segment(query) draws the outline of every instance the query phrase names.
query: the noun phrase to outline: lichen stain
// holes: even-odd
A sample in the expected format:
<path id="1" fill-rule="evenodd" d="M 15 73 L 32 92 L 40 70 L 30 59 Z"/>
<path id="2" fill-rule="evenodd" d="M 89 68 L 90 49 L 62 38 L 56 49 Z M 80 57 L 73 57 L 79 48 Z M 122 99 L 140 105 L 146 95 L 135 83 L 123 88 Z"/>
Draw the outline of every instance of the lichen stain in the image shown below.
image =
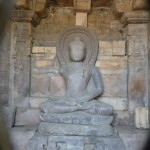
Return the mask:
<path id="1" fill-rule="evenodd" d="M 139 77 L 134 77 L 134 78 L 131 83 L 131 87 L 133 87 L 131 89 L 134 93 L 138 94 L 142 93 L 141 94 L 143 93 L 144 95 L 145 87 L 145 80 L 143 78 Z"/>
<path id="2" fill-rule="evenodd" d="M 137 78 L 134 82 L 134 90 L 137 91 L 144 91 L 144 80 L 137 80 Z"/>

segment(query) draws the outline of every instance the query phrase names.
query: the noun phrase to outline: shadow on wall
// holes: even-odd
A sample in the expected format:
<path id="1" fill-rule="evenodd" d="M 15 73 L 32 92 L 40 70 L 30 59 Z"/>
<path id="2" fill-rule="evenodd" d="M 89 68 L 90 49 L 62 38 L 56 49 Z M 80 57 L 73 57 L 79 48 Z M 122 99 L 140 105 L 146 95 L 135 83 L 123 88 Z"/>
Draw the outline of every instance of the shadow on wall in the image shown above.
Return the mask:
<path id="1" fill-rule="evenodd" d="M 0 43 L 3 35 L 3 32 L 5 28 L 9 14 L 9 13 L 11 9 L 11 1 L 9 0 L 0 0 Z M 6 127 L 4 120 L 3 115 L 1 111 L 2 111 L 2 107 L 0 103 L 0 150 L 12 150 L 12 147 L 9 141 L 9 138 Z"/>

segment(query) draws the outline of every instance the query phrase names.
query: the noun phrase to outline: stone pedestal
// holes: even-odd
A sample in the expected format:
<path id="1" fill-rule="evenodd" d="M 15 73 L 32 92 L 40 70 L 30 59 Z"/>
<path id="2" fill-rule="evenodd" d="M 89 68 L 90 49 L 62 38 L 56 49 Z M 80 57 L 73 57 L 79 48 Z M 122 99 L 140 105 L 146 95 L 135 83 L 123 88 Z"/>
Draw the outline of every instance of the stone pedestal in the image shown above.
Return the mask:
<path id="1" fill-rule="evenodd" d="M 38 129 L 34 136 L 29 141 L 27 146 L 27 150 L 59 150 L 57 149 L 64 150 L 105 150 L 103 149 L 112 150 L 125 150 L 125 146 L 121 139 L 114 131 L 114 130 L 111 125 L 113 120 L 113 115 L 108 113 L 107 115 L 105 112 L 105 115 L 101 114 L 90 114 L 85 112 L 79 111 L 74 112 L 58 114 L 46 113 L 41 112 L 40 117 L 42 121 L 39 125 Z"/>
<path id="2" fill-rule="evenodd" d="M 111 150 L 125 150 L 125 147 L 123 143 L 119 137 L 115 135 L 110 137 L 104 137 L 86 136 L 55 136 L 51 135 L 47 136 L 37 134 L 35 137 L 30 140 L 28 146 L 27 145 L 27 150 L 38 150 L 36 149 L 43 150 L 59 150 L 57 149 L 64 150 L 106 150 L 104 149 Z"/>

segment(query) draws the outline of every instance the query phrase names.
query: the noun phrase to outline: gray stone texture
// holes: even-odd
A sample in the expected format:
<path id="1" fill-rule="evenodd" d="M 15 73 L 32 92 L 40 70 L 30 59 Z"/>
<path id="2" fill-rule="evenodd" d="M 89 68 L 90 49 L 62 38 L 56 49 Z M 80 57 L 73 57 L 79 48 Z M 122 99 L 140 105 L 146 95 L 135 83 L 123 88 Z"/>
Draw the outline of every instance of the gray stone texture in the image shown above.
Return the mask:
<path id="1" fill-rule="evenodd" d="M 50 95 L 53 96 L 64 96 L 66 91 L 65 81 L 64 80 L 62 76 L 53 76 L 55 77 L 51 77 L 50 80 Z"/>
<path id="2" fill-rule="evenodd" d="M 29 139 L 31 139 L 35 133 L 37 129 L 36 127 L 15 127 L 11 129 L 10 128 L 9 135 L 10 133 L 10 138 L 13 145 L 14 150 L 26 150 L 26 146 L 29 141 Z"/>
<path id="3" fill-rule="evenodd" d="M 28 109 L 24 108 L 17 108 L 16 113 L 15 126 L 27 126 L 38 125 L 40 122 L 40 113 L 39 109 L 32 109 L 26 108 Z"/>
<path id="4" fill-rule="evenodd" d="M 136 24 L 138 25 L 132 24 L 128 24 L 126 28 L 127 40 L 127 45 L 129 60 L 128 59 L 129 64 L 128 87 L 129 105 L 129 110 L 133 111 L 136 107 L 141 107 L 148 106 L 148 63 L 148 57 L 146 56 L 148 52 L 146 40 L 148 40 L 148 34 L 147 36 L 148 28 L 148 27 L 146 23 L 144 24 Z"/>
<path id="5" fill-rule="evenodd" d="M 40 134 L 49 135 L 53 134 L 54 135 L 74 135 L 72 136 L 76 135 L 91 136 L 109 136 L 113 135 L 113 130 L 111 126 L 109 125 L 94 126 L 90 125 L 84 125 L 68 124 L 52 123 L 45 122 L 41 122 L 39 126 L 38 131 Z"/>
<path id="6" fill-rule="evenodd" d="M 12 25 L 11 32 L 12 36 L 11 41 L 10 62 L 10 80 L 9 85 L 10 91 L 10 103 L 16 106 L 21 107 L 26 107 L 30 104 L 28 103 L 29 99 L 29 94 L 30 88 L 29 90 L 30 84 L 30 56 L 29 58 L 31 51 L 31 23 L 17 22 L 13 22 Z"/>
<path id="7" fill-rule="evenodd" d="M 119 111 L 127 111 L 128 109 L 128 99 L 126 98 L 120 98 L 106 97 L 100 97 L 97 99 L 101 102 L 104 102 L 105 103 L 113 106 L 114 110 Z"/>
<path id="8" fill-rule="evenodd" d="M 84 102 L 80 104 L 78 100 L 79 99 L 75 99 L 76 101 L 71 102 L 72 98 L 56 97 L 56 100 L 50 100 L 45 102 L 40 105 L 40 110 L 46 114 L 50 113 L 53 114 L 60 114 L 71 113 L 80 111 L 85 112 L 89 114 L 96 115 L 104 116 L 108 116 L 112 115 L 114 110 L 112 106 L 108 104 L 102 103 L 104 102 L 100 102 L 97 100 L 92 100 L 88 102 Z M 74 104 L 75 102 L 75 106 Z"/>
<path id="9" fill-rule="evenodd" d="M 119 137 L 118 136 L 104 137 L 86 136 L 51 136 L 43 136 L 36 134 L 36 136 L 30 140 L 30 141 L 28 145 L 28 149 L 26 150 L 59 150 L 57 149 L 66 150 L 105 150 L 103 149 L 112 150 L 125 150 L 125 147 L 123 143 Z"/>
<path id="10" fill-rule="evenodd" d="M 83 27 L 76 26 L 67 29 L 62 33 L 58 39 L 57 46 L 57 53 L 58 60 L 61 66 L 60 69 L 60 73 L 64 79 L 66 87 L 66 91 L 64 97 L 53 97 L 48 101 L 41 104 L 40 108 L 42 112 L 47 113 L 61 114 L 66 113 L 77 111 L 84 111 L 91 114 L 99 114 L 103 116 L 107 115 L 111 115 L 113 111 L 113 107 L 104 103 L 93 100 L 99 96 L 103 93 L 103 85 L 99 69 L 94 66 L 97 58 L 98 50 L 98 42 L 95 33 L 87 28 Z"/>
<path id="11" fill-rule="evenodd" d="M 119 135 L 125 145 L 126 149 L 127 150 L 142 150 L 146 144 L 148 136 L 149 136 L 149 130 L 138 130 L 132 127 L 119 127 L 121 128 L 117 128 Z"/>
<path id="12" fill-rule="evenodd" d="M 123 98 L 127 97 L 127 78 L 126 74 L 124 75 L 108 75 L 104 74 L 106 75 L 102 75 L 102 79 L 104 86 L 105 84 L 104 88 L 104 92 L 103 96 L 112 97 L 118 97 Z"/>
<path id="13" fill-rule="evenodd" d="M 16 108 L 12 106 L 5 106 L 3 107 L 4 115 L 7 127 L 10 128 L 12 128 L 15 122 Z"/>
<path id="14" fill-rule="evenodd" d="M 108 116 L 92 115 L 84 112 L 80 112 L 80 111 L 78 112 L 69 113 L 63 114 L 49 114 L 51 113 L 47 114 L 41 113 L 40 117 L 42 121 L 53 123 L 60 123 L 73 124 L 90 125 L 106 125 L 104 124 L 108 125 L 111 124 L 113 120 L 113 116 Z"/>
<path id="15" fill-rule="evenodd" d="M 39 108 L 40 104 L 47 101 L 47 98 L 31 97 L 30 98 L 29 104 L 31 108 Z"/>
<path id="16" fill-rule="evenodd" d="M 114 113 L 114 117 L 113 124 L 111 125 L 116 126 L 134 126 L 134 112 L 124 111 L 115 111 Z"/>
<path id="17" fill-rule="evenodd" d="M 109 55 L 101 56 L 99 55 L 97 60 L 96 65 L 99 69 L 102 75 L 102 79 L 103 83 L 104 91 L 102 95 L 105 98 L 113 98 L 112 101 L 119 98 L 127 98 L 127 73 L 128 75 L 127 68 L 127 57 L 125 56 L 115 56 Z M 109 48 L 109 43 L 111 42 L 107 42 L 102 46 L 105 46 L 108 51 Z M 99 45 L 103 44 L 104 42 L 103 40 L 102 44 L 100 40 L 99 43 Z M 100 47 L 99 51 L 101 52 L 101 48 Z"/>
<path id="18" fill-rule="evenodd" d="M 48 75 L 44 74 L 32 74 L 31 79 L 31 96 L 38 97 L 49 97 L 50 93 L 50 77 Z"/>
<path id="19" fill-rule="evenodd" d="M 31 138 L 26 146 L 26 150 L 49 150 L 46 148 L 48 144 L 48 137 L 47 136 L 39 135 L 37 133 L 34 135 L 35 136 Z M 53 148 L 52 150 L 54 150 Z"/>

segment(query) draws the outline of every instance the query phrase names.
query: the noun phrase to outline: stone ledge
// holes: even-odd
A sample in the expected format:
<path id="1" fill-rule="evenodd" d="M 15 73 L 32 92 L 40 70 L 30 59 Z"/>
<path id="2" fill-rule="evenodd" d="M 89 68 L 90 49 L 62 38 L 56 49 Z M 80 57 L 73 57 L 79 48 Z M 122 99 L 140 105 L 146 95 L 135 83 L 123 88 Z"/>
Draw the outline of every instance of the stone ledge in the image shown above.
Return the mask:
<path id="1" fill-rule="evenodd" d="M 125 27 L 127 24 L 138 23 L 148 23 L 150 20 L 150 13 L 147 11 L 130 11 L 125 13 L 124 13 L 121 19 L 121 23 L 124 24 Z"/>

